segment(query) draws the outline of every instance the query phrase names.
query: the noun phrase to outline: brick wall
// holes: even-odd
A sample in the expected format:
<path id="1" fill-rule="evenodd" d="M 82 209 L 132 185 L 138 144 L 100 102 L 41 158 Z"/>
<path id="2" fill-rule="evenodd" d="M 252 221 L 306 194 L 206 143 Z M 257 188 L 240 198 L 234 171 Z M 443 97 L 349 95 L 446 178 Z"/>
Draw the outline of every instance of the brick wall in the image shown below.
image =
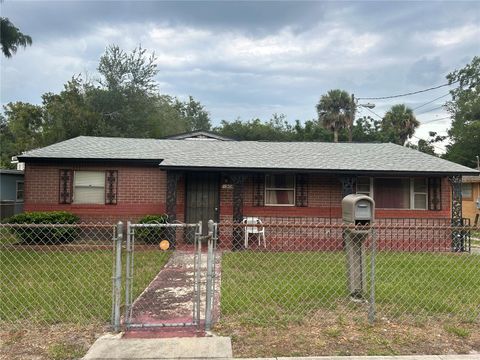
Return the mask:
<path id="1" fill-rule="evenodd" d="M 122 220 L 124 222 L 128 220 L 134 221 L 146 214 L 161 214 L 165 212 L 166 179 L 166 173 L 155 167 L 96 165 L 79 165 L 65 166 L 34 164 L 26 164 L 25 171 L 25 182 L 24 207 L 25 211 L 42 211 L 65 210 L 79 215 L 83 221 L 96 221 L 109 222 Z M 113 170 L 118 170 L 118 196 L 116 205 L 59 204 L 59 169 L 86 170 L 96 171 Z M 178 200 L 183 201 L 181 193 Z M 183 207 L 181 207 L 181 216 L 183 216 Z"/>
<path id="2" fill-rule="evenodd" d="M 166 185 L 166 173 L 157 167 L 94 165 L 75 165 L 69 166 L 26 164 L 25 175 L 25 211 L 67 210 L 77 214 L 85 221 L 124 221 L 129 220 L 134 221 L 145 214 L 159 214 L 165 212 Z M 337 219 L 341 217 L 341 184 L 336 176 L 310 175 L 308 183 L 308 206 L 302 207 L 254 206 L 254 189 L 252 176 L 247 176 L 244 188 L 244 205 L 243 216 L 272 217 L 280 219 L 296 218 L 313 219 L 328 218 Z M 116 205 L 99 205 L 59 204 L 59 169 L 66 168 L 77 170 L 118 170 L 118 200 Z M 377 209 L 376 218 L 450 218 L 450 199 L 451 189 L 446 177 L 442 182 L 442 211 L 410 210 L 397 210 Z M 231 221 L 233 212 L 233 188 L 222 181 L 220 188 L 220 219 L 224 221 Z M 181 175 L 177 187 L 177 219 L 181 221 L 185 220 L 185 177 Z"/>

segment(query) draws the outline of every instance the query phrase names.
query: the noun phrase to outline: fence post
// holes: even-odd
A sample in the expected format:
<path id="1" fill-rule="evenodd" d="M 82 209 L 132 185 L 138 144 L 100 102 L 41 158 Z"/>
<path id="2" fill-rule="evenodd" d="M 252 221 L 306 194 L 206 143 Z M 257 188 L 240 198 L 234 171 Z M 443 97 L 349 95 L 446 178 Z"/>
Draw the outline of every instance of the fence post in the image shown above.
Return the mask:
<path id="1" fill-rule="evenodd" d="M 370 297 L 368 314 L 369 322 L 372 323 L 375 321 L 376 310 L 375 297 L 375 279 L 376 263 L 375 265 L 376 259 L 376 231 L 375 224 L 373 224 L 372 232 L 371 259 L 371 276 L 370 293 Z"/>
<path id="2" fill-rule="evenodd" d="M 125 290 L 125 323 L 128 327 L 129 317 L 129 313 L 131 305 L 130 297 L 131 271 L 130 267 L 131 263 L 131 234 L 130 235 L 131 229 L 131 224 L 129 220 L 127 223 L 126 246 L 126 275 L 125 273 L 126 278 L 125 285 L 126 283 Z"/>
<path id="3" fill-rule="evenodd" d="M 205 319 L 205 330 L 208 331 L 211 329 L 212 321 L 213 287 L 212 289 L 213 277 L 213 230 L 214 224 L 213 220 L 208 220 L 208 240 L 207 263 L 206 288 L 206 296 Z"/>
<path id="4" fill-rule="evenodd" d="M 114 315 L 113 319 L 114 331 L 116 332 L 120 332 L 120 317 L 121 295 L 121 273 L 122 275 L 121 263 L 123 235 L 123 222 L 119 221 L 117 224 L 116 229 L 117 237 L 116 235 L 115 253 L 115 257 L 114 294 Z"/>

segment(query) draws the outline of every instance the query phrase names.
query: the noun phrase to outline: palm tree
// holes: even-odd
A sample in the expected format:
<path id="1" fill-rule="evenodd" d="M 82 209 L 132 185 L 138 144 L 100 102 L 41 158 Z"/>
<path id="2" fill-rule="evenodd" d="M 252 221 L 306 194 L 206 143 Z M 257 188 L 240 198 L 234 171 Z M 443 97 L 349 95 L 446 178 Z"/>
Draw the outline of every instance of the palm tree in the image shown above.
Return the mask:
<path id="1" fill-rule="evenodd" d="M 416 129 L 420 124 L 413 113 L 413 110 L 408 107 L 404 104 L 398 104 L 391 107 L 391 108 L 385 115 L 382 120 L 382 129 L 388 140 L 400 145 L 404 145 L 406 141 L 412 137 Z"/>
<path id="2" fill-rule="evenodd" d="M 319 120 L 324 128 L 332 130 L 334 135 L 334 142 L 338 142 L 338 131 L 344 128 L 351 130 L 352 124 L 352 114 L 354 110 L 354 105 L 350 96 L 347 92 L 339 89 L 331 90 L 325 95 L 322 95 L 316 107 Z"/>
<path id="3" fill-rule="evenodd" d="M 32 44 L 32 40 L 30 36 L 26 35 L 19 31 L 19 29 L 12 24 L 8 18 L 0 17 L 0 41 L 3 54 L 8 58 L 12 56 L 17 50 L 19 46 L 25 47 Z"/>

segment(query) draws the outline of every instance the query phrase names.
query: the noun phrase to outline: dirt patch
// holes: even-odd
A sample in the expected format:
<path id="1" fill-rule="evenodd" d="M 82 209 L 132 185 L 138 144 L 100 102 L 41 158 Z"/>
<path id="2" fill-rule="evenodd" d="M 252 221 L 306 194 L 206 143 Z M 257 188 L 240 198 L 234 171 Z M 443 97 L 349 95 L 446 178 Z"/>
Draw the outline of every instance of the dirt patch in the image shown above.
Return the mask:
<path id="1" fill-rule="evenodd" d="M 385 318 L 378 320 L 374 325 L 370 325 L 363 314 L 354 315 L 350 309 L 348 315 L 343 316 L 338 310 L 334 311 L 324 310 L 311 314 L 301 323 L 286 325 L 273 324 L 266 326 L 259 326 L 246 324 L 232 317 L 223 319 L 215 328 L 216 333 L 232 337 L 234 357 L 316 356 L 380 355 L 457 354 L 480 354 L 480 335 L 478 323 L 463 323 L 453 322 L 448 319 L 421 319 L 411 320 L 405 319 L 396 322 Z"/>
<path id="2" fill-rule="evenodd" d="M 104 324 L 82 325 L 59 324 L 47 326 L 41 326 L 24 323 L 26 324 L 18 324 L 13 328 L 8 325 L 0 324 L 0 359 L 19 360 L 36 360 L 77 359 L 82 357 L 97 338 L 108 329 Z"/>

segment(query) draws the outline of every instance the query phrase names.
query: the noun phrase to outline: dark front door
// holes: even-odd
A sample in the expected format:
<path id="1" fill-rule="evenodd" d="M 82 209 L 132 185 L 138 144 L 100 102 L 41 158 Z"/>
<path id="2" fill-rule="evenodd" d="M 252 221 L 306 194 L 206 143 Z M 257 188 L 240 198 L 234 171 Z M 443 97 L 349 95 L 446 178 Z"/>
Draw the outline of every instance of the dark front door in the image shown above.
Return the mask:
<path id="1" fill-rule="evenodd" d="M 186 180 L 186 223 L 195 223 L 201 220 L 202 222 L 202 232 L 205 236 L 208 232 L 208 220 L 218 221 L 219 207 L 219 174 L 211 173 L 188 173 Z"/>

